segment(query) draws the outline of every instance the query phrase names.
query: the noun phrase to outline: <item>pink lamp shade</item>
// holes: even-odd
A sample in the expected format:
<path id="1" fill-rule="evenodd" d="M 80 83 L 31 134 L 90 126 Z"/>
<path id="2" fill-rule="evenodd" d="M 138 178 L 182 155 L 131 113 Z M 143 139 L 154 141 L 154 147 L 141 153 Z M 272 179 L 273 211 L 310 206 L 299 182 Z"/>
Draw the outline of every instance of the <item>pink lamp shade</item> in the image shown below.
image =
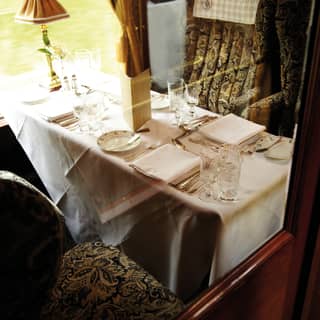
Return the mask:
<path id="1" fill-rule="evenodd" d="M 15 17 L 15 21 L 23 23 L 36 24 L 47 24 L 51 22 L 67 18 L 69 17 L 69 15 L 64 8 L 58 1 L 54 0 L 23 0 L 23 2 Z"/>

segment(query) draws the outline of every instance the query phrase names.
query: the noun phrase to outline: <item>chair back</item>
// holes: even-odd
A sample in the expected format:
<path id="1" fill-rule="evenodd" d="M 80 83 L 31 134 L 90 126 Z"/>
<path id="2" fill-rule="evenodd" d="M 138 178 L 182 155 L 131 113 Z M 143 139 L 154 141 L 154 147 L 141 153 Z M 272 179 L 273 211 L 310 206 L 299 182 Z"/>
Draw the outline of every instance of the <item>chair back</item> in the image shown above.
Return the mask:
<path id="1" fill-rule="evenodd" d="M 3 307 L 1 311 L 2 317 L 6 319 L 35 319 L 39 318 L 40 311 L 48 293 L 55 283 L 62 253 L 63 230 L 59 217 L 59 211 L 49 199 L 25 180 L 7 171 L 0 171 L 0 223 L 1 229 L 0 236 L 2 247 L 2 256 L 0 264 L 2 291 L 3 295 L 1 302 Z"/>

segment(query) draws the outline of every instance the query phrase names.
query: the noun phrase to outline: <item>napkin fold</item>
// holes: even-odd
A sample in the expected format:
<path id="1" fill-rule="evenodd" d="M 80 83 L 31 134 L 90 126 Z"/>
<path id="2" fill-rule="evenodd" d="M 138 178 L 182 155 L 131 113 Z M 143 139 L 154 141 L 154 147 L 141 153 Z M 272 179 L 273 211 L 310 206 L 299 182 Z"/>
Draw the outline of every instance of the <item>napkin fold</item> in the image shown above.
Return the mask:
<path id="1" fill-rule="evenodd" d="M 255 24 L 256 16 L 259 0 L 194 0 L 193 15 L 197 17 L 209 19 L 213 19 L 231 22 L 247 24 Z"/>
<path id="2" fill-rule="evenodd" d="M 255 136 L 266 129 L 265 126 L 257 124 L 253 122 L 240 117 L 231 113 L 227 115 L 222 117 L 221 117 L 205 126 L 201 127 L 198 131 L 208 138 L 215 141 L 219 143 L 234 144 L 239 144 L 244 142 Z"/>
<path id="3" fill-rule="evenodd" d="M 60 121 L 65 118 L 70 117 L 73 113 L 73 105 L 71 97 L 62 93 L 58 92 L 56 93 L 51 93 L 49 98 L 43 103 L 36 105 L 32 107 L 42 118 L 48 121 Z"/>
<path id="4" fill-rule="evenodd" d="M 131 163 L 131 166 L 141 173 L 147 176 L 167 182 L 167 183 L 176 184 L 182 181 L 200 170 L 200 157 L 178 148 L 171 144 L 165 144 Z"/>

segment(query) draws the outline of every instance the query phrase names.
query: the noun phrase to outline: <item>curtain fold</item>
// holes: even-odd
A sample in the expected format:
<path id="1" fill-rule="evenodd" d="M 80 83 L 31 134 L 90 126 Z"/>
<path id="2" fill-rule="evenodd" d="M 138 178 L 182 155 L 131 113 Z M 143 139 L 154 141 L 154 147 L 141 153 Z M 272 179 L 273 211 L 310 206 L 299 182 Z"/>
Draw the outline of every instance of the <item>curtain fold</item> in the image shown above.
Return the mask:
<path id="1" fill-rule="evenodd" d="M 148 67 L 145 57 L 146 42 L 146 38 L 144 33 L 146 26 L 145 8 L 146 2 L 145 0 L 108 0 L 112 7 L 122 27 L 122 34 L 117 51 L 118 61 L 123 63 L 126 74 L 131 77 L 138 75 Z"/>

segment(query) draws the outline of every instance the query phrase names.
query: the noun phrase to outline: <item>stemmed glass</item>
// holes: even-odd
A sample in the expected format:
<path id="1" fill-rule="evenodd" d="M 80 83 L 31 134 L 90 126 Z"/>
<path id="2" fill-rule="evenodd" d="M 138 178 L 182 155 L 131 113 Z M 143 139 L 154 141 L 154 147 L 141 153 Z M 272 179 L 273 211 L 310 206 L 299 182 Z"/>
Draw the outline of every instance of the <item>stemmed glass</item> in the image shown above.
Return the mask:
<path id="1" fill-rule="evenodd" d="M 90 51 L 86 49 L 79 49 L 74 51 L 73 55 L 74 59 L 74 66 L 73 75 L 75 75 L 79 83 L 87 83 L 88 79 L 88 75 L 90 72 L 90 60 L 91 58 Z"/>
<path id="2" fill-rule="evenodd" d="M 77 79 L 79 83 L 86 85 L 91 87 L 100 84 L 100 77 L 99 72 L 101 68 L 101 50 L 99 47 L 94 49 L 81 49 L 75 50 L 73 55 L 74 65 L 74 69 L 73 73 Z"/>
<path id="3" fill-rule="evenodd" d="M 74 114 L 79 120 L 79 127 L 81 132 L 95 135 L 99 135 L 103 125 L 102 120 L 103 115 L 105 110 L 104 105 L 104 96 L 103 92 L 99 91 L 95 91 L 89 90 L 90 91 L 79 93 L 75 98 L 73 108 Z"/>
<path id="4" fill-rule="evenodd" d="M 74 52 L 75 67 L 79 70 L 87 71 L 90 67 L 91 56 L 90 51 L 91 50 L 83 49 L 79 49 Z"/>
<path id="5" fill-rule="evenodd" d="M 179 125 L 183 123 L 183 121 L 182 114 L 183 116 L 182 110 L 184 106 L 185 102 L 184 97 L 184 80 L 181 78 L 176 78 L 167 82 L 168 93 L 169 105 L 169 110 L 174 113 L 175 117 L 176 124 Z"/>
<path id="6" fill-rule="evenodd" d="M 199 96 L 200 90 L 199 83 L 197 82 L 191 82 L 187 84 L 186 83 L 185 92 L 185 97 L 186 101 L 189 106 L 189 110 L 191 118 L 193 118 L 195 115 L 195 108 L 199 103 Z"/>
<path id="7" fill-rule="evenodd" d="M 198 83 L 196 82 L 185 84 L 185 80 L 181 78 L 177 78 L 171 81 L 168 81 L 168 88 L 169 108 L 171 112 L 174 112 L 175 116 L 176 124 L 181 125 L 188 124 L 195 116 L 195 106 L 198 105 L 199 89 Z"/>

